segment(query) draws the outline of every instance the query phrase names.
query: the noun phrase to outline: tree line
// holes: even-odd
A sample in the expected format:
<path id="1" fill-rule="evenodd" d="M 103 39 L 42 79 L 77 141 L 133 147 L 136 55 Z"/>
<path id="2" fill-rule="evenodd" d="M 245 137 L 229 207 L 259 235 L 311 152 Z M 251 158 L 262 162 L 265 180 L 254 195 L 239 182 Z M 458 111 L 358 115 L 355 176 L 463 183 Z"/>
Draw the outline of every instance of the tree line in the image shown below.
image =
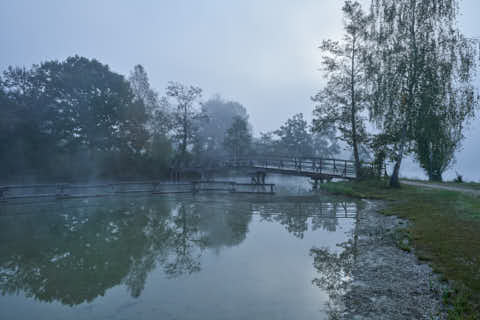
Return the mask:
<path id="1" fill-rule="evenodd" d="M 341 41 L 325 40 L 320 47 L 324 54 L 322 64 L 328 82 L 312 99 L 316 103 L 314 125 L 315 129 L 322 130 L 327 126 L 334 125 L 339 136 L 352 150 L 358 173 L 362 171 L 360 149 L 369 150 L 378 164 L 389 160 L 393 165 L 390 181 L 390 186 L 399 186 L 399 175 L 402 159 L 412 154 L 431 180 L 440 181 L 445 170 L 453 164 L 455 152 L 460 148 L 466 123 L 474 117 L 479 101 L 478 90 L 473 86 L 478 60 L 478 42 L 465 37 L 457 27 L 459 5 L 457 0 L 372 0 L 369 11 L 365 12 L 358 1 L 345 1 L 343 8 L 345 34 Z"/>
<path id="2" fill-rule="evenodd" d="M 339 151 L 332 128 L 314 132 L 301 113 L 295 115 L 276 131 L 261 134 L 260 138 L 253 137 L 247 109 L 238 102 L 228 101 L 217 95 L 202 101 L 202 88 L 170 81 L 162 95 L 152 88 L 146 71 L 142 65 L 136 65 L 127 78 L 114 72 L 108 66 L 96 60 L 74 55 L 62 61 L 47 61 L 29 68 L 9 67 L 0 78 L 0 153 L 2 160 L 0 168 L 0 179 L 7 181 L 73 181 L 90 179 L 167 178 L 170 168 L 209 164 L 221 158 L 238 158 L 250 155 L 270 155 L 329 156 Z"/>

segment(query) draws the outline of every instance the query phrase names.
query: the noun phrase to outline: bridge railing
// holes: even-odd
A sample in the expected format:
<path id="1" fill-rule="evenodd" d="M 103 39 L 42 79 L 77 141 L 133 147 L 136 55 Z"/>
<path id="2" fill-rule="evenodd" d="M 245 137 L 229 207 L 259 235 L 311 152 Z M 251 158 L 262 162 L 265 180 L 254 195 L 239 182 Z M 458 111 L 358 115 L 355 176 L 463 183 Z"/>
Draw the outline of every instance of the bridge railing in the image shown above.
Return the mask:
<path id="1" fill-rule="evenodd" d="M 291 158 L 279 158 L 274 157 L 270 158 L 246 158 L 224 161 L 224 166 L 229 167 L 254 167 L 270 169 L 277 169 L 287 171 L 293 171 L 316 174 L 321 174 L 344 177 L 352 178 L 356 177 L 356 171 L 354 162 L 349 160 L 314 158 L 297 157 Z"/>
<path id="2" fill-rule="evenodd" d="M 248 168 L 267 169 L 271 171 L 288 174 L 296 174 L 306 176 L 324 176 L 328 178 L 337 178 L 356 179 L 358 175 L 354 161 L 330 158 L 308 157 L 263 156 L 246 156 L 246 157 L 234 159 L 222 159 L 210 161 L 206 164 L 200 165 L 193 165 L 187 168 L 172 168 L 172 172 L 181 172 L 190 171 L 198 173 L 202 173 L 223 168 Z M 380 169 L 373 163 L 362 162 L 362 168 L 367 168 L 374 175 L 383 175 L 385 171 L 385 164 Z"/>

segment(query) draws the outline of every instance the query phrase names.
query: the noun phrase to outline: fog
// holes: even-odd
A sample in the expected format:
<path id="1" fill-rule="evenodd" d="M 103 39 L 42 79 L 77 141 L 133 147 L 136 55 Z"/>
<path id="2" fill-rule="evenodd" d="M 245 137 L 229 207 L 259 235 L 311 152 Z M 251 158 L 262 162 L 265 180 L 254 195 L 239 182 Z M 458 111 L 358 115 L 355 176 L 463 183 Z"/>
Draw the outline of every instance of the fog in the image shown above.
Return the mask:
<path id="1" fill-rule="evenodd" d="M 3 42 L 0 52 L 0 70 L 4 70 L 10 65 L 27 66 L 54 59 L 62 60 L 75 54 L 96 59 L 109 65 L 113 71 L 126 75 L 139 63 L 148 71 L 152 87 L 160 91 L 172 80 L 201 87 L 204 91 L 203 96 L 207 99 L 217 93 L 227 100 L 241 103 L 247 109 L 254 136 L 258 136 L 260 132 L 277 130 L 289 117 L 301 112 L 310 121 L 313 105 L 310 99 L 325 83 L 319 70 L 321 54 L 317 48 L 321 41 L 328 38 L 339 39 L 342 34 L 341 7 L 344 1 L 332 0 L 305 0 L 227 1 L 217 0 L 195 1 L 93 1 L 53 1 L 0 0 L 0 36 Z M 444 177 L 451 180 L 457 170 L 467 180 L 480 180 L 477 159 L 479 155 L 480 121 L 478 117 L 470 123 L 462 149 L 457 155 L 457 162 Z M 478 16 L 480 4 L 477 0 L 463 0 L 461 4 L 460 26 L 467 36 L 478 37 Z M 423 177 L 422 170 L 411 161 L 405 161 L 401 174 L 405 176 Z"/>

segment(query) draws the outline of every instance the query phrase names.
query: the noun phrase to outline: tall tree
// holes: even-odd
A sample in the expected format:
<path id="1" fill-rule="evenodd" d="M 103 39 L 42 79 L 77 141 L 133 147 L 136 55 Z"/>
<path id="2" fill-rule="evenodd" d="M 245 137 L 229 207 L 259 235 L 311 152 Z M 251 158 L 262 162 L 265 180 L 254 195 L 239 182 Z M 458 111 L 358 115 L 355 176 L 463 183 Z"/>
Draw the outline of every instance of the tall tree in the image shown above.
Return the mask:
<path id="1" fill-rule="evenodd" d="M 283 151 L 285 153 L 292 156 L 309 156 L 313 155 L 313 141 L 307 121 L 303 119 L 303 114 L 299 113 L 294 115 L 283 124 L 279 129 L 274 132 L 280 139 L 278 143 Z"/>
<path id="2" fill-rule="evenodd" d="M 424 167 L 431 167 L 425 162 L 431 162 L 434 148 L 439 142 L 426 141 L 436 136 L 435 130 L 440 126 L 448 126 L 447 132 L 454 128 L 458 138 L 458 130 L 462 130 L 462 123 L 474 114 L 475 105 L 479 102 L 472 81 L 474 75 L 476 51 L 472 43 L 461 34 L 457 27 L 458 0 L 373 0 L 371 8 L 373 20 L 370 36 L 372 47 L 367 61 L 372 95 L 371 113 L 391 146 L 389 157 L 395 164 L 390 181 L 391 186 L 399 187 L 399 174 L 402 160 L 409 151 L 414 150 L 413 145 L 417 137 L 417 152 L 421 154 L 418 158 Z M 449 133 L 440 136 L 450 139 Z"/>
<path id="3" fill-rule="evenodd" d="M 174 136 L 178 146 L 178 164 L 183 165 L 187 165 L 189 160 L 188 151 L 189 146 L 194 142 L 195 134 L 197 130 L 195 126 L 195 120 L 199 115 L 199 109 L 198 105 L 202 90 L 198 87 L 190 86 L 186 86 L 177 82 L 170 82 L 167 87 L 166 92 L 167 97 L 173 100 L 173 128 L 175 133 Z"/>
<path id="4" fill-rule="evenodd" d="M 128 79 L 134 95 L 135 95 L 135 98 L 143 103 L 148 117 L 147 128 L 152 134 L 158 131 L 162 128 L 161 124 L 159 129 L 155 127 L 156 119 L 160 118 L 158 113 L 162 113 L 166 111 L 161 108 L 161 104 L 159 100 L 158 93 L 151 88 L 148 75 L 145 69 L 142 65 L 136 65 L 133 71 L 131 71 Z"/>
<path id="5" fill-rule="evenodd" d="M 335 129 L 331 127 L 321 131 L 316 131 L 312 132 L 313 148 L 313 155 L 317 157 L 326 158 L 331 158 L 340 152 L 340 148 L 337 142 Z"/>
<path id="6" fill-rule="evenodd" d="M 8 102 L 5 106 L 0 106 L 4 110 L 9 109 L 11 115 L 23 115 L 10 124 L 15 132 L 16 138 L 11 139 L 12 149 L 23 154 L 20 158 L 25 160 L 22 168 L 16 172 L 35 170 L 43 175 L 50 173 L 61 173 L 60 177 L 71 177 L 74 172 L 81 175 L 91 174 L 105 160 L 110 161 L 103 169 L 109 172 L 116 166 L 121 173 L 126 168 L 134 169 L 133 159 L 140 159 L 147 136 L 144 127 L 146 117 L 143 103 L 135 100 L 130 86 L 124 77 L 111 71 L 108 67 L 95 60 L 74 56 L 62 61 L 48 61 L 38 65 L 34 65 L 31 69 L 11 68 L 4 72 L 3 84 Z M 74 161 L 81 158 L 89 161 Z M 121 158 L 130 161 L 121 163 Z"/>
<path id="7" fill-rule="evenodd" d="M 253 139 L 253 146 L 255 154 L 263 156 L 268 156 L 278 154 L 277 149 L 278 142 L 275 138 L 273 132 L 260 132 L 260 137 L 256 138 Z"/>
<path id="8" fill-rule="evenodd" d="M 220 156 L 226 156 L 226 151 L 223 142 L 227 131 L 232 125 L 236 116 L 243 118 L 248 123 L 248 114 L 244 106 L 237 102 L 231 101 L 226 101 L 217 95 L 202 104 L 201 112 L 202 116 L 198 120 L 197 124 L 199 129 L 195 145 L 195 153 L 197 158 L 202 161 L 208 160 Z"/>
<path id="9" fill-rule="evenodd" d="M 414 149 L 415 155 L 421 166 L 426 172 L 430 181 L 442 181 L 442 173 L 454 162 L 454 154 L 459 146 L 463 136 L 461 132 L 462 127 L 447 122 L 448 120 L 437 115 L 428 112 L 418 118 L 424 120 L 422 125 L 417 127 L 415 132 Z"/>
<path id="10" fill-rule="evenodd" d="M 346 1 L 343 7 L 345 36 L 342 42 L 327 40 L 323 42 L 320 48 L 324 53 L 322 64 L 328 80 L 326 87 L 312 98 L 317 104 L 314 111 L 314 128 L 318 131 L 323 130 L 333 123 L 340 133 L 340 138 L 352 147 L 357 174 L 361 172 L 361 161 L 359 153 L 359 145 L 367 141 L 367 135 L 364 121 L 362 114 L 366 107 L 365 74 L 361 60 L 365 47 L 364 35 L 368 24 L 368 18 L 364 15 L 361 6 L 358 2 Z"/>
<path id="11" fill-rule="evenodd" d="M 227 131 L 225 136 L 224 143 L 225 147 L 233 157 L 235 160 L 247 154 L 250 150 L 252 137 L 250 131 L 247 121 L 243 118 L 239 116 L 236 116 L 233 121 L 232 125 Z"/>

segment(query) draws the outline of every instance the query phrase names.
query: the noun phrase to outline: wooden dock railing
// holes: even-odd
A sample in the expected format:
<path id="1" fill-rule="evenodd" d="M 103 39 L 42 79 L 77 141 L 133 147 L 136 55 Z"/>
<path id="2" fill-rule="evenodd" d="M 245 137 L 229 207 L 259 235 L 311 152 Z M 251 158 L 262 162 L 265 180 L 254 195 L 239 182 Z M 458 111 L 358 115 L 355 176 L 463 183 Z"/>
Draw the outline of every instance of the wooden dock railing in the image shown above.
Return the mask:
<path id="1" fill-rule="evenodd" d="M 71 184 L 67 183 L 47 184 L 17 185 L 8 185 L 0 186 L 0 202 L 5 202 L 11 200 L 15 200 L 41 198 L 66 199 L 77 198 L 102 197 L 129 194 L 151 194 L 155 195 L 166 194 L 180 194 L 218 191 L 236 193 L 274 193 L 275 184 L 250 184 L 238 183 L 230 181 L 196 181 L 184 183 L 169 183 L 154 181 L 138 181 L 136 182 L 123 182 L 99 184 Z"/>

